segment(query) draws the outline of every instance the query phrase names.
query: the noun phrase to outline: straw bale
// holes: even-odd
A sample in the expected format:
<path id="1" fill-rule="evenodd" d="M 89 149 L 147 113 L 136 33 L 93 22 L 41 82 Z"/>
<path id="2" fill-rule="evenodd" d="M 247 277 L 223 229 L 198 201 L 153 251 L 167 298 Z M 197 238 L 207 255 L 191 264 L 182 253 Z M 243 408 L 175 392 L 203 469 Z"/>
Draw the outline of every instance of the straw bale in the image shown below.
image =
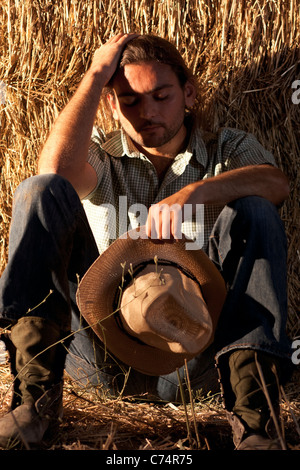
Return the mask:
<path id="1" fill-rule="evenodd" d="M 299 136 L 299 105 L 293 102 L 292 97 L 299 98 L 292 86 L 300 76 L 299 29 L 300 17 L 298 0 L 230 1 L 206 1 L 202 0 L 176 1 L 97 0 L 85 2 L 74 0 L 52 1 L 10 0 L 0 4 L 0 42 L 2 54 L 0 60 L 0 80 L 6 87 L 5 104 L 0 104 L 0 158 L 1 170 L 0 193 L 0 274 L 6 265 L 8 253 L 8 239 L 13 192 L 19 183 L 36 172 L 37 157 L 54 120 L 72 95 L 90 63 L 95 49 L 112 35 L 120 31 L 136 31 L 161 35 L 175 43 L 198 78 L 200 90 L 198 106 L 206 123 L 212 128 L 223 126 L 239 127 L 254 133 L 265 147 L 273 152 L 278 163 L 290 179 L 291 195 L 281 210 L 289 242 L 288 270 L 289 308 L 289 328 L 294 338 L 299 332 Z M 99 106 L 98 123 L 106 130 L 111 130 L 114 124 L 105 108 Z"/>

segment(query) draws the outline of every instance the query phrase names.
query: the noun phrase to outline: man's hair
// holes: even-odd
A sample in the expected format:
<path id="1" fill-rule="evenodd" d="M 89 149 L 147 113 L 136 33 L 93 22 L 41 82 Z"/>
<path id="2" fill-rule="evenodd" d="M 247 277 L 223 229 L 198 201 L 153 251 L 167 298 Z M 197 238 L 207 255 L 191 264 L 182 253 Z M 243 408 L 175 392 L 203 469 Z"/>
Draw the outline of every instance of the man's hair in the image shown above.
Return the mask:
<path id="1" fill-rule="evenodd" d="M 125 47 L 120 60 L 118 68 L 122 68 L 126 65 L 144 62 L 149 62 L 153 61 L 168 65 L 170 66 L 177 77 L 182 88 L 188 80 L 195 84 L 195 80 L 193 74 L 187 66 L 183 58 L 175 46 L 165 39 L 154 35 L 141 35 L 129 41 Z M 107 87 L 112 87 L 114 77 L 113 76 Z"/>

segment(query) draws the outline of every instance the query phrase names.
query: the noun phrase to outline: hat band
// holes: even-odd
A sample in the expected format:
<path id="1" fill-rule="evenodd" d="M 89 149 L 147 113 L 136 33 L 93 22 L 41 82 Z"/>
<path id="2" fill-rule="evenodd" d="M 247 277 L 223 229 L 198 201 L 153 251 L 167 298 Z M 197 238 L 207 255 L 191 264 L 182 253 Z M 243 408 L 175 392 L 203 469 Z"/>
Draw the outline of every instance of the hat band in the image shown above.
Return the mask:
<path id="1" fill-rule="evenodd" d="M 122 320 L 118 309 L 113 316 L 116 323 L 118 327 L 124 333 L 132 340 L 133 340 L 139 344 L 144 346 L 147 344 L 142 341 L 136 336 L 131 335 L 125 328 L 122 321 Z"/>
<path id="2" fill-rule="evenodd" d="M 152 258 L 150 259 L 139 263 L 133 267 L 131 271 L 128 270 L 126 274 L 123 273 L 122 280 L 118 286 L 115 293 L 114 297 L 113 306 L 113 311 L 118 311 L 118 309 L 123 290 L 127 288 L 129 284 L 133 281 L 135 275 L 136 276 L 142 271 L 150 264 L 160 266 L 170 266 L 175 267 L 181 271 L 185 275 L 192 280 L 198 284 L 201 293 L 203 296 L 203 293 L 201 285 L 192 273 L 188 269 L 184 268 L 175 262 L 163 259 L 162 258 L 155 260 Z"/>

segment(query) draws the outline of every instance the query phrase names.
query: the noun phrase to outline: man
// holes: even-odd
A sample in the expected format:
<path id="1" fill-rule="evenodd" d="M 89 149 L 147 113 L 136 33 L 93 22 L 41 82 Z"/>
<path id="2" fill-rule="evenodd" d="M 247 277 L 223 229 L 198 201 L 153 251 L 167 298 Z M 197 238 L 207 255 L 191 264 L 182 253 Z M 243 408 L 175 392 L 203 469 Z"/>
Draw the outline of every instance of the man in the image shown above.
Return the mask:
<path id="1" fill-rule="evenodd" d="M 1 279 L 1 301 L 2 325 L 12 325 L 11 340 L 15 348 L 14 371 L 16 375 L 14 411 L 0 420 L 0 441 L 4 446 L 11 436 L 22 438 L 28 443 L 39 443 L 49 428 L 51 416 L 54 420 L 60 415 L 63 369 L 82 382 L 100 383 L 113 393 L 150 394 L 169 401 L 177 398 L 178 382 L 176 370 L 151 376 L 133 367 L 128 376 L 128 363 L 110 353 L 82 319 L 75 300 L 78 284 L 102 252 L 105 257 L 112 241 L 140 221 L 132 209 L 135 204 L 148 209 L 144 233 L 151 239 L 160 239 L 169 246 L 170 239 L 181 239 L 182 219 L 187 227 L 185 234 L 188 238 L 197 232 L 197 221 L 189 222 L 189 215 L 196 216 L 198 208 L 204 206 L 204 237 L 203 248 L 222 275 L 227 287 L 227 294 L 216 329 L 214 342 L 187 362 L 193 388 L 213 387 L 215 382 L 211 366 L 216 356 L 226 410 L 233 429 L 237 449 L 271 448 L 275 444 L 266 431 L 271 415 L 265 391 L 258 383 L 266 382 L 269 397 L 275 405 L 278 401 L 278 381 L 284 380 L 282 364 L 289 362 L 289 344 L 285 336 L 286 296 L 285 236 L 276 209 L 288 196 L 288 182 L 275 164 L 272 155 L 263 149 L 253 136 L 227 128 L 214 135 L 203 132 L 190 111 L 195 104 L 196 90 L 194 79 L 175 48 L 160 38 L 130 34 L 118 34 L 97 50 L 92 63 L 73 97 L 58 118 L 43 148 L 39 162 L 39 175 L 22 182 L 15 195 L 8 265 Z M 114 118 L 119 122 L 121 129 L 105 140 L 93 127 L 99 102 L 105 91 Z M 123 211 L 124 196 L 128 210 Z M 86 219 L 80 199 L 84 204 Z"/>

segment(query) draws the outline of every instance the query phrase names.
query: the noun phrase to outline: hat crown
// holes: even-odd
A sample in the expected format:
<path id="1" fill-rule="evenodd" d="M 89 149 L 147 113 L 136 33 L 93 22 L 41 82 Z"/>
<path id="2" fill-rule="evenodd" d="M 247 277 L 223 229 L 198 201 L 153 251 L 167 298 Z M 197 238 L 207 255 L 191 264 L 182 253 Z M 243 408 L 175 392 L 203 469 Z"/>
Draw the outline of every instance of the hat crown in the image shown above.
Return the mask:
<path id="1" fill-rule="evenodd" d="M 206 305 L 202 297 L 201 290 L 197 282 L 189 277 L 176 267 L 172 266 L 163 266 L 158 273 L 155 265 L 147 265 L 123 292 L 120 308 L 120 314 L 124 328 L 130 334 L 137 337 L 147 344 L 168 351 L 193 354 L 199 351 L 203 346 L 203 337 L 212 331 L 212 322 Z"/>

